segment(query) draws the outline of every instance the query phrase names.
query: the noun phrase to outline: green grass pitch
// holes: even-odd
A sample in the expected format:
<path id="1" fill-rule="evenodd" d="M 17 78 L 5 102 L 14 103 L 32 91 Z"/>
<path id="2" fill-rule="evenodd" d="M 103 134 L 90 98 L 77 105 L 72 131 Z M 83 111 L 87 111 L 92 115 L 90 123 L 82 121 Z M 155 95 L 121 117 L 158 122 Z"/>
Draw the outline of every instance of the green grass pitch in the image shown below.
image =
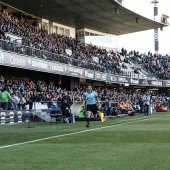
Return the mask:
<path id="1" fill-rule="evenodd" d="M 147 118 L 143 117 L 143 115 L 137 114 L 133 117 L 128 117 L 118 118 L 104 122 L 96 121 L 91 122 L 91 127 L 87 129 L 85 126 L 87 122 L 77 122 L 73 124 L 65 124 L 57 123 L 59 124 L 44 122 L 34 122 L 30 124 L 35 128 L 26 128 L 26 124 L 2 125 L 0 127 L 0 170 L 113 170 L 170 170 L 170 112 L 165 112 L 163 113 L 154 113 Z"/>

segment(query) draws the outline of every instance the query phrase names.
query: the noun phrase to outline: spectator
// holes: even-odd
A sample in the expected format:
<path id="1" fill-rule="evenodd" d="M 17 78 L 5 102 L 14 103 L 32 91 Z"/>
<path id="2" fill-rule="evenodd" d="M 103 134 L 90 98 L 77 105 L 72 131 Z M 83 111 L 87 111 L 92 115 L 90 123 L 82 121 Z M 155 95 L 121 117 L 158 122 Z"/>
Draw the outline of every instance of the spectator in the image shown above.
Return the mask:
<path id="1" fill-rule="evenodd" d="M 20 99 L 17 94 L 18 93 L 13 93 L 12 96 L 12 101 L 13 99 L 12 105 L 15 111 L 16 110 L 20 109 Z"/>
<path id="2" fill-rule="evenodd" d="M 61 106 L 64 101 L 65 99 L 70 106 L 71 106 L 72 102 L 72 101 L 70 97 L 67 92 L 64 92 L 64 93 L 61 100 Z"/>
<path id="3" fill-rule="evenodd" d="M 77 92 L 78 91 L 78 87 L 76 86 L 74 86 L 73 91 Z"/>
<path id="4" fill-rule="evenodd" d="M 148 117 L 150 105 L 151 98 L 149 94 L 149 92 L 147 92 L 143 95 L 142 99 L 144 103 L 144 116 L 147 117 Z"/>
<path id="5" fill-rule="evenodd" d="M 0 97 L 1 107 L 3 110 L 7 110 L 8 108 L 8 100 L 11 100 L 12 101 L 11 95 L 7 92 L 7 88 L 5 87 L 4 86 L 3 92 L 0 93 Z"/>
<path id="6" fill-rule="evenodd" d="M 72 118 L 70 106 L 67 102 L 67 100 L 64 100 L 62 104 L 61 103 L 61 108 L 63 116 L 68 117 L 66 118 L 71 119 Z"/>

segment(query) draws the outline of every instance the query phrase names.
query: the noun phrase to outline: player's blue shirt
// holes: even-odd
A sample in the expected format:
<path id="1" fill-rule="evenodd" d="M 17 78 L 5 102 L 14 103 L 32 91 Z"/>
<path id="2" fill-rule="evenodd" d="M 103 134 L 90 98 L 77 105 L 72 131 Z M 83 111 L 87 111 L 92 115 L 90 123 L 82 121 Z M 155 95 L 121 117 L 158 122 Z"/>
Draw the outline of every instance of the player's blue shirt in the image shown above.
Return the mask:
<path id="1" fill-rule="evenodd" d="M 99 95 L 95 92 L 93 91 L 90 93 L 86 92 L 86 94 L 85 92 L 83 96 L 84 98 L 85 100 L 86 98 L 86 104 L 93 105 L 91 104 L 96 104 L 97 100 L 96 102 L 96 97 Z"/>

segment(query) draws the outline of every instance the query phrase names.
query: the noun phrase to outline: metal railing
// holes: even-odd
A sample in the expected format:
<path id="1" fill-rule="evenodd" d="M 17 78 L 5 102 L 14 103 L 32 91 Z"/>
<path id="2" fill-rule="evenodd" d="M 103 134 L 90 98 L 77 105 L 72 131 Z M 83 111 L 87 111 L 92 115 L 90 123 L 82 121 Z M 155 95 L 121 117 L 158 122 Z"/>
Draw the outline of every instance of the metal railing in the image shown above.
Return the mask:
<path id="1" fill-rule="evenodd" d="M 147 73 L 147 75 L 148 73 L 147 78 L 152 79 L 156 79 L 160 80 L 160 79 L 157 75 L 153 74 L 153 73 L 143 66 L 143 62 L 141 65 L 141 69 Z M 129 57 L 129 59 L 128 57 L 129 61 L 131 61 L 134 65 L 138 63 L 134 62 L 136 61 L 134 60 L 133 59 Z"/>

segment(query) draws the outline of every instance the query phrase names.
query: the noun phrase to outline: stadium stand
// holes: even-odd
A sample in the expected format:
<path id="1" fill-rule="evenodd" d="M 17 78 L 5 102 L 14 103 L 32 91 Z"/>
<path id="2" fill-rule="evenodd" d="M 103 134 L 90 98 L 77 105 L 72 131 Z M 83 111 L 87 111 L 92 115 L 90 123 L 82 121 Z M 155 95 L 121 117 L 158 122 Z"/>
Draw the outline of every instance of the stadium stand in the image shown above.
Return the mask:
<path id="1" fill-rule="evenodd" d="M 169 68 L 170 64 L 170 56 L 168 54 L 164 55 L 158 54 L 153 54 L 149 52 L 147 53 L 149 54 L 139 54 L 141 53 L 134 51 L 132 51 L 129 53 L 129 57 L 136 63 L 134 64 L 139 64 L 149 72 L 150 72 L 150 74 L 155 76 L 156 78 L 165 80 L 169 80 L 170 78 L 170 72 Z"/>
<path id="2" fill-rule="evenodd" d="M 1 76 L 1 81 L 0 88 L 2 91 L 5 86 L 13 97 L 13 102 L 9 102 L 8 110 L 30 110 L 28 109 L 36 110 L 45 109 L 53 109 L 53 107 L 57 105 L 60 106 L 61 99 L 66 91 L 65 89 L 62 89 L 53 85 L 48 85 L 44 82 L 39 82 L 35 84 L 34 82 L 21 80 L 17 82 L 12 82 L 14 81 L 4 78 L 6 77 Z M 130 102 L 135 109 L 139 111 L 140 101 L 141 96 L 143 95 L 143 91 L 131 90 L 122 89 L 118 90 L 116 89 L 96 88 L 94 86 L 94 90 L 99 93 L 99 99 L 101 103 L 100 109 L 109 116 L 110 115 L 114 115 L 118 113 L 116 109 L 118 103 L 123 103 Z M 82 99 L 85 88 L 80 86 L 75 88 L 74 87 L 74 91 L 67 91 L 70 97 L 74 104 L 72 106 L 72 113 L 77 116 L 81 109 L 82 103 Z M 158 102 L 165 106 L 169 107 L 170 103 L 169 97 L 169 93 L 165 93 L 151 92 L 153 103 L 157 104 Z M 14 99 L 17 95 L 17 100 Z"/>
<path id="3" fill-rule="evenodd" d="M 153 55 L 151 53 L 145 54 L 138 54 L 140 53 L 132 50 L 129 54 L 126 49 L 122 48 L 120 52 L 108 51 L 104 48 L 89 44 L 82 44 L 75 38 L 57 33 L 53 33 L 49 34 L 47 30 L 39 27 L 35 23 L 31 24 L 25 18 L 25 21 L 21 20 L 17 17 L 2 10 L 0 13 L 0 49 L 4 50 L 10 53 L 12 52 L 22 55 L 32 56 L 41 60 L 47 60 L 53 62 L 62 63 L 74 66 L 115 75 L 115 74 L 129 76 L 138 79 L 129 79 L 118 77 L 121 81 L 118 83 L 136 82 L 133 84 L 139 84 L 139 78 L 148 79 L 149 75 L 140 67 L 143 66 L 159 79 L 169 79 L 169 70 L 167 62 L 169 62 L 169 56 Z M 17 82 L 2 76 L 0 77 L 0 91 L 6 86 L 13 99 L 12 103 L 10 101 L 8 110 L 19 111 L 36 110 L 35 114 L 39 116 L 42 112 L 45 120 L 45 116 L 49 110 L 54 109 L 54 105 L 60 106 L 61 100 L 63 95 L 66 90 L 54 85 L 50 85 L 43 81 L 36 83 L 30 80 L 20 80 Z M 128 89 L 119 88 L 115 89 L 111 88 L 107 89 L 106 87 L 107 81 L 100 90 L 96 87 L 93 89 L 98 92 L 101 103 L 99 110 L 108 116 L 119 116 L 124 113 L 128 107 L 127 115 L 129 110 L 130 111 L 134 110 L 142 113 L 140 101 L 142 95 L 143 97 L 143 90 L 139 91 L 134 88 Z M 71 110 L 76 117 L 81 110 L 82 95 L 85 90 L 84 86 L 79 86 L 70 91 L 67 91 L 73 102 Z M 160 92 L 151 92 L 151 96 L 153 97 L 153 103 L 161 102 L 165 106 L 169 106 L 169 94 Z M 4 112 L 1 113 L 1 119 L 4 118 Z M 118 107 L 121 102 L 122 107 Z M 126 107 L 130 103 L 131 106 Z M 12 118 L 15 114 L 11 114 Z M 163 84 L 163 82 L 157 82 L 159 83 Z M 20 111 L 17 115 L 20 115 Z"/>
<path id="4" fill-rule="evenodd" d="M 1 18 L 0 27 L 1 32 L 0 39 L 1 49 L 8 51 L 15 52 L 21 54 L 32 56 L 40 58 L 72 65 L 81 67 L 93 70 L 104 72 L 115 74 L 119 74 L 132 75 L 134 71 L 134 69 L 127 70 L 126 68 L 129 68 L 129 66 L 123 63 L 119 54 L 114 53 L 113 51 L 109 53 L 106 49 L 100 48 L 96 46 L 91 45 L 87 45 L 81 44 L 74 39 L 73 38 L 62 35 L 56 33 L 48 34 L 47 30 L 41 29 L 35 26 L 31 25 L 26 21 L 25 22 L 19 21 L 17 17 L 12 16 L 5 12 L 0 13 Z M 21 37 L 20 38 L 19 41 L 15 39 L 14 41 L 9 34 Z M 8 36 L 5 36 L 5 33 L 8 33 Z M 95 57 L 98 60 L 94 60 Z M 135 76 L 138 77 L 140 76 Z"/>

